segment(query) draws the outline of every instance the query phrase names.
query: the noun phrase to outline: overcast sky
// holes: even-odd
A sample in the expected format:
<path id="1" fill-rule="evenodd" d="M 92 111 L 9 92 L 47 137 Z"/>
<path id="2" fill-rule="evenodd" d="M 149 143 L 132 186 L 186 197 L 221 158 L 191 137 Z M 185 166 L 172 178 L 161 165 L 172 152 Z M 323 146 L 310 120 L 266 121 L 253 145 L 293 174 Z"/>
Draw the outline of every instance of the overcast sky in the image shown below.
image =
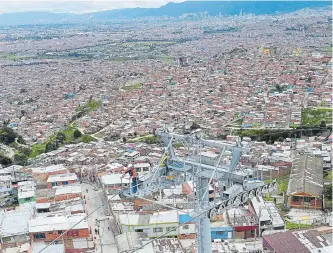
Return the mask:
<path id="1" fill-rule="evenodd" d="M 31 11 L 65 12 L 78 13 L 82 13 L 98 11 L 116 9 L 124 8 L 147 7 L 159 7 L 169 2 L 182 2 L 186 0 L 0 0 L 0 13 L 26 12 Z M 189 0 L 192 1 L 208 1 L 206 0 Z M 226 0 L 214 0 L 217 1 L 228 1 Z M 241 1 L 239 0 L 230 0 L 233 1 Z M 264 0 L 255 0 L 258 1 L 266 1 Z M 281 1 L 279 0 L 272 0 L 275 1 Z M 247 0 L 250 1 L 255 1 L 253 0 Z M 298 1 L 303 1 L 301 0 L 295 0 Z M 319 1 L 321 0 L 314 0 Z"/>
<path id="2" fill-rule="evenodd" d="M 147 7 L 159 7 L 169 2 L 181 2 L 185 0 L 66 0 L 4 0 L 0 0 L 0 13 L 24 12 L 31 11 L 38 11 L 61 12 L 66 12 L 81 13 L 97 11 L 124 8 Z"/>

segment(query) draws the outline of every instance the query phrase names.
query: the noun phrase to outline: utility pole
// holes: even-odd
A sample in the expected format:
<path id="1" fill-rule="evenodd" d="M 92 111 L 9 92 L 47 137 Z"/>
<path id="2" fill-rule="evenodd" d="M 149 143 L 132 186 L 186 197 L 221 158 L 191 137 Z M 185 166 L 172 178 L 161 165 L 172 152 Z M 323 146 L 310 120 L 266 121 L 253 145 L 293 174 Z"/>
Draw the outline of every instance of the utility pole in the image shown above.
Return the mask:
<path id="1" fill-rule="evenodd" d="M 235 242 L 235 220 L 236 214 L 235 216 L 235 212 L 234 210 L 233 219 L 233 242 Z"/>
<path id="2" fill-rule="evenodd" d="M 259 225 L 258 223 L 259 231 L 259 237 L 261 237 L 261 225 L 260 221 L 261 213 L 261 205 L 259 208 L 259 215 L 258 219 Z"/>

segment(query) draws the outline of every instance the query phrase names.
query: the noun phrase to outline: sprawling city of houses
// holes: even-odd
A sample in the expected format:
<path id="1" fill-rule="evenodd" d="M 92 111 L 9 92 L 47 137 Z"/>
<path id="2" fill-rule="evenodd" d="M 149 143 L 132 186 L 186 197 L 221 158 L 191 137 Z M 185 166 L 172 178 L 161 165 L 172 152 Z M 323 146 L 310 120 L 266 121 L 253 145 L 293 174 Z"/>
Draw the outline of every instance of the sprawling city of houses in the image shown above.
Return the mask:
<path id="1" fill-rule="evenodd" d="M 75 253 L 104 252 L 172 253 L 195 252 L 198 240 L 197 219 L 191 215 L 196 192 L 195 182 L 190 178 L 144 197 L 128 198 L 119 193 L 132 186 L 132 174 L 126 174 L 131 168 L 140 182 L 144 182 L 162 165 L 167 149 L 155 132 L 161 130 L 188 135 L 199 132 L 206 139 L 214 139 L 232 145 L 239 145 L 247 150 L 238 157 L 237 171 L 246 171 L 249 181 L 254 180 L 266 183 L 277 182 L 279 186 L 273 192 L 255 196 L 242 205 L 235 205 L 221 210 L 210 221 L 212 252 L 291 252 L 312 253 L 332 251 L 332 109 L 332 36 L 331 13 L 329 9 L 309 9 L 287 14 L 267 16 L 208 17 L 202 20 L 188 21 L 163 19 L 157 24 L 148 20 L 119 25 L 97 24 L 91 27 L 76 25 L 47 28 L 29 27 L 0 28 L 0 118 L 4 123 L 3 129 L 11 129 L 21 136 L 7 146 L 0 143 L 0 155 L 14 160 L 0 166 L 0 233 L 1 253 Z M 227 189 L 220 189 L 218 180 L 210 180 L 209 199 L 220 198 L 219 193 L 230 194 L 238 189 L 236 184 Z M 214 164 L 222 150 L 206 147 L 197 155 Z M 25 162 L 19 165 L 14 158 L 20 148 L 31 149 Z M 188 150 L 180 142 L 173 145 L 177 155 L 187 154 Z M 233 159 L 231 153 L 227 153 L 221 162 L 226 164 Z"/>

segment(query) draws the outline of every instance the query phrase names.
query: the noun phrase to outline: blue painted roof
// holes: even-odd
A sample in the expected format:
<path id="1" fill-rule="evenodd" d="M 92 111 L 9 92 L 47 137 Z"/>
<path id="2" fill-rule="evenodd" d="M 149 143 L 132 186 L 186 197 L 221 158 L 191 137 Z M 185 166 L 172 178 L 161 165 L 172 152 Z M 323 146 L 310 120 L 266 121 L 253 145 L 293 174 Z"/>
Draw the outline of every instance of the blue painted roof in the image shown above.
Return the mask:
<path id="1" fill-rule="evenodd" d="M 193 218 L 189 215 L 187 214 L 180 214 L 179 217 L 179 222 L 180 224 L 185 223 L 189 221 L 193 222 L 197 222 L 197 219 L 191 220 L 191 219 Z"/>

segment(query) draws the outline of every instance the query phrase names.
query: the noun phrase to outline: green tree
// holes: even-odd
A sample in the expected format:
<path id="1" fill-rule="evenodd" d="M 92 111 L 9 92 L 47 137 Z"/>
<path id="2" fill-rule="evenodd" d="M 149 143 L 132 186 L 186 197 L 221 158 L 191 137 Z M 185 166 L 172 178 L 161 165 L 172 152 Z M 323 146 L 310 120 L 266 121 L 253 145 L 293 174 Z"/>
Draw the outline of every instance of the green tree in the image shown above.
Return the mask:
<path id="1" fill-rule="evenodd" d="M 82 135 L 82 133 L 77 129 L 76 129 L 73 134 L 74 138 L 80 138 Z"/>
<path id="2" fill-rule="evenodd" d="M 22 165 L 22 166 L 27 165 L 27 161 L 28 159 L 26 155 L 22 153 L 18 153 L 14 155 L 14 157 L 13 161 L 15 164 Z"/>
<path id="3" fill-rule="evenodd" d="M 320 126 L 321 128 L 325 128 L 326 126 L 326 122 L 325 121 L 321 121 Z"/>
<path id="4" fill-rule="evenodd" d="M 276 90 L 280 93 L 282 92 L 282 88 L 279 84 L 275 84 L 277 85 L 275 86 Z"/>
<path id="5" fill-rule="evenodd" d="M 191 130 L 195 130 L 201 128 L 200 125 L 195 122 L 193 122 L 190 128 Z"/>
<path id="6" fill-rule="evenodd" d="M 29 148 L 21 146 L 18 146 L 17 149 L 19 152 L 27 156 L 29 156 L 31 154 L 32 150 Z"/>
<path id="7" fill-rule="evenodd" d="M 57 149 L 57 147 L 56 143 L 52 142 L 48 142 L 46 145 L 45 149 L 45 153 L 50 152 Z"/>
<path id="8" fill-rule="evenodd" d="M 8 145 L 9 144 L 15 141 L 15 139 L 17 136 L 17 135 L 13 130 L 13 129 L 6 127 L 2 127 L 0 130 L 0 143 L 3 143 Z"/>
<path id="9" fill-rule="evenodd" d="M 26 144 L 22 136 L 20 134 L 17 138 L 17 142 L 24 145 Z"/>
<path id="10" fill-rule="evenodd" d="M 332 184 L 327 184 L 329 185 L 324 185 L 323 193 L 325 197 L 326 198 L 332 200 Z"/>
<path id="11" fill-rule="evenodd" d="M 323 193 L 325 200 L 324 198 L 325 203 L 325 207 L 324 208 L 330 211 L 332 210 L 332 184 L 328 184 L 330 185 L 324 185 Z"/>
<path id="12" fill-rule="evenodd" d="M 66 139 L 66 137 L 64 133 L 60 132 L 59 132 L 56 137 L 57 140 L 61 143 L 63 143 Z"/>
<path id="13" fill-rule="evenodd" d="M 12 164 L 12 160 L 8 157 L 1 155 L 0 156 L 0 164 L 6 166 L 10 165 Z"/>

